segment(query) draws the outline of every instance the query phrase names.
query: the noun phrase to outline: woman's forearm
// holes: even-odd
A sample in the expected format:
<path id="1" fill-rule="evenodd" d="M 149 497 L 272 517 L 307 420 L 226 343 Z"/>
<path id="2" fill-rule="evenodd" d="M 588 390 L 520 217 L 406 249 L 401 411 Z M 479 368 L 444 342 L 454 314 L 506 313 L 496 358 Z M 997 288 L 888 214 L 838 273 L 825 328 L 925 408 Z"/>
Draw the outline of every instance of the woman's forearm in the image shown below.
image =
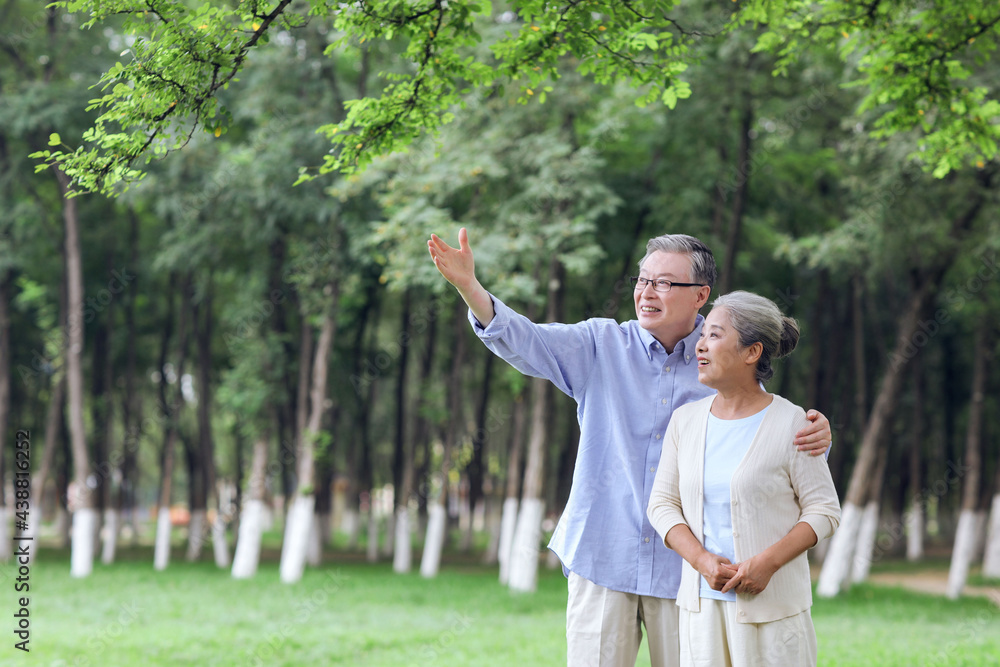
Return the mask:
<path id="1" fill-rule="evenodd" d="M 758 555 L 774 572 L 816 544 L 818 540 L 813 528 L 807 522 L 799 522 L 779 541 Z"/>

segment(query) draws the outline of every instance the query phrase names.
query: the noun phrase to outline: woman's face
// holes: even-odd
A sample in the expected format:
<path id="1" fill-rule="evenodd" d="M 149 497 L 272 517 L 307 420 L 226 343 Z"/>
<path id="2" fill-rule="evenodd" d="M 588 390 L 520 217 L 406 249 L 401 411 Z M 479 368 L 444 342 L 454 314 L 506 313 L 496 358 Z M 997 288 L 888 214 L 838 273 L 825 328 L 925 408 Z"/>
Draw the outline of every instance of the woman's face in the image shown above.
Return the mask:
<path id="1" fill-rule="evenodd" d="M 696 347 L 699 381 L 706 386 L 717 389 L 723 386 L 747 382 L 755 382 L 756 359 L 752 363 L 749 359 L 752 355 L 748 349 L 740 346 L 737 333 L 730 323 L 728 311 L 725 307 L 717 307 L 711 311 L 705 321 Z"/>

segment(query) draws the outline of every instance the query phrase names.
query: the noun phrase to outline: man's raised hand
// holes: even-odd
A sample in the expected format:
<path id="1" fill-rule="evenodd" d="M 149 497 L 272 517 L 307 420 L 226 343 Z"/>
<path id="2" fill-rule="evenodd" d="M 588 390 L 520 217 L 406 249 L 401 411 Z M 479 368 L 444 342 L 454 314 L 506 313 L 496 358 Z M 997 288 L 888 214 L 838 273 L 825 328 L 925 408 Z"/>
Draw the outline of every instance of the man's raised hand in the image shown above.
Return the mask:
<path id="1" fill-rule="evenodd" d="M 450 246 L 434 233 L 428 243 L 429 253 L 437 268 L 446 280 L 457 288 L 461 292 L 470 291 L 476 283 L 473 253 L 469 244 L 467 231 L 464 227 L 459 230 L 459 248 L 454 248 Z"/>
<path id="2" fill-rule="evenodd" d="M 477 321 L 484 327 L 488 326 L 495 314 L 492 298 L 480 284 L 475 275 L 473 254 L 468 239 L 467 231 L 464 227 L 459 230 L 459 248 L 453 248 L 433 233 L 428 243 L 429 253 L 437 268 L 444 278 L 456 288 L 463 299 L 470 308 Z"/>

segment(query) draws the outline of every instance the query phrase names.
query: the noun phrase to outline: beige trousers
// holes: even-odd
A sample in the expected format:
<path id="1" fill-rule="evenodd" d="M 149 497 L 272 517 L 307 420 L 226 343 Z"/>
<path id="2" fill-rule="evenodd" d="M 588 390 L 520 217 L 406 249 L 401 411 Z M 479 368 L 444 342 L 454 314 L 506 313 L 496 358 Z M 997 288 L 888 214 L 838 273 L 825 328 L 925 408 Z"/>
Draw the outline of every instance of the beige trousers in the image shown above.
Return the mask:
<path id="1" fill-rule="evenodd" d="M 677 667 L 679 663 L 678 624 L 678 610 L 674 600 L 626 593 L 611 590 L 593 583 L 571 572 L 568 583 L 569 594 L 567 608 L 567 667 L 634 667 L 642 637 L 642 626 L 645 626 L 651 662 L 654 667 Z"/>
<path id="2" fill-rule="evenodd" d="M 736 603 L 703 598 L 700 602 L 700 612 L 692 612 L 681 609 L 679 621 L 680 643 L 680 664 L 684 667 L 815 667 L 817 660 L 817 643 L 809 609 L 795 615 L 767 623 L 739 623 L 736 619 Z"/>

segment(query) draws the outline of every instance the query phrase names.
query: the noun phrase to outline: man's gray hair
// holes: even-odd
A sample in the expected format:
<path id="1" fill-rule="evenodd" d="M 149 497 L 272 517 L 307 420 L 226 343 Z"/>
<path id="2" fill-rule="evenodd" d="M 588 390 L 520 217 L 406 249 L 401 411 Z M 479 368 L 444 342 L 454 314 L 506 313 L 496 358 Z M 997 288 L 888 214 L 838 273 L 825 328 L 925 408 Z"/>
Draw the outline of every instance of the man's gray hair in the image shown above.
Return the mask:
<path id="1" fill-rule="evenodd" d="M 757 342 L 762 344 L 763 350 L 756 367 L 756 379 L 763 384 L 773 376 L 772 360 L 788 355 L 795 347 L 799 338 L 799 329 L 796 320 L 783 315 L 777 305 L 771 300 L 759 295 L 743 291 L 735 291 L 728 294 L 720 296 L 714 301 L 713 308 L 726 308 L 730 323 L 737 333 L 740 347 L 746 348 Z"/>
<path id="2" fill-rule="evenodd" d="M 700 240 L 692 236 L 681 234 L 665 234 L 651 239 L 647 242 L 646 253 L 639 262 L 640 270 L 649 256 L 658 251 L 672 253 L 688 255 L 691 261 L 692 271 L 692 281 L 713 287 L 717 277 L 717 267 L 711 250 Z"/>

